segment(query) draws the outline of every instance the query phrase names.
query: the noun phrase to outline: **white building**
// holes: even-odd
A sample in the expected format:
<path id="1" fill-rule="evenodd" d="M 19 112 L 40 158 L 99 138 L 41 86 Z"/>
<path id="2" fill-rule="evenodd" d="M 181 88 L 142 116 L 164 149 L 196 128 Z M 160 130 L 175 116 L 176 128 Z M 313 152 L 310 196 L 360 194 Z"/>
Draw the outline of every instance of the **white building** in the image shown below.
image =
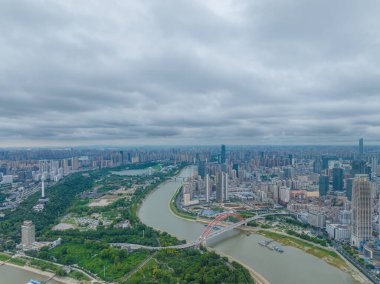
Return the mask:
<path id="1" fill-rule="evenodd" d="M 359 246 L 372 238 L 372 206 L 371 189 L 371 185 L 369 181 L 368 175 L 364 174 L 360 174 L 355 176 L 353 183 L 352 196 L 352 230 L 351 241 L 352 245 Z"/>
<path id="2" fill-rule="evenodd" d="M 325 216 L 324 214 L 316 212 L 309 212 L 307 219 L 308 219 L 308 223 L 312 226 L 319 228 L 324 228 L 325 226 L 326 221 Z"/>
<path id="3" fill-rule="evenodd" d="M 285 186 L 281 186 L 279 189 L 279 201 L 282 203 L 287 204 L 290 200 L 290 190 L 289 188 Z"/>
<path id="4" fill-rule="evenodd" d="M 351 229 L 349 225 L 335 224 L 327 224 L 326 226 L 326 230 L 330 237 L 338 241 L 349 241 L 351 236 Z"/>
<path id="5" fill-rule="evenodd" d="M 24 248 L 30 248 L 35 241 L 35 226 L 32 221 L 24 221 L 21 227 L 21 235 L 22 243 L 21 243 Z"/>

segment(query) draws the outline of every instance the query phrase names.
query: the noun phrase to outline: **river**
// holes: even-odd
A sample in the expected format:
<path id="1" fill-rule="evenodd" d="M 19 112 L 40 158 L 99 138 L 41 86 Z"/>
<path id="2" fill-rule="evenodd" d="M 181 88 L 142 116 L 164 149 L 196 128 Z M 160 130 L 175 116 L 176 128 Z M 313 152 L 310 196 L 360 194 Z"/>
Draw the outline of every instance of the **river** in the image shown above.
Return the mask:
<path id="1" fill-rule="evenodd" d="M 229 255 L 252 268 L 265 277 L 271 284 L 292 284 L 299 283 L 318 284 L 322 283 L 327 284 L 351 284 L 358 283 L 348 274 L 330 265 L 318 258 L 305 253 L 301 250 L 292 247 L 282 246 L 286 252 L 280 254 L 263 247 L 257 243 L 265 237 L 256 234 L 248 235 L 236 230 L 222 236 L 217 240 L 208 244 L 217 251 Z M 169 208 L 169 203 L 173 195 L 183 182 L 179 181 L 170 181 L 161 185 L 145 199 L 139 211 L 139 217 L 143 223 L 156 229 L 167 232 L 182 239 L 189 241 L 197 239 L 205 228 L 203 224 L 183 219 L 173 215 Z M 180 177 L 187 177 L 192 175 L 192 168 L 187 168 L 181 172 Z"/>
<path id="2" fill-rule="evenodd" d="M 48 279 L 48 277 L 47 276 L 43 276 L 38 274 L 15 267 L 6 265 L 2 265 L 4 266 L 0 266 L 0 284 L 25 284 L 31 279 L 42 281 Z M 51 284 L 55 284 L 62 283 L 52 280 L 47 283 Z"/>

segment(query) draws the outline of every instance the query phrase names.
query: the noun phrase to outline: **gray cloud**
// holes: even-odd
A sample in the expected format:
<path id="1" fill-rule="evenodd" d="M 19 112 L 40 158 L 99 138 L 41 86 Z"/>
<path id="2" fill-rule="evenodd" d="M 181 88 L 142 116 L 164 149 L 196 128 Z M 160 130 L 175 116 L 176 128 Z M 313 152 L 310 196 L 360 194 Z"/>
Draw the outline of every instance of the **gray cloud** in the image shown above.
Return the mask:
<path id="1" fill-rule="evenodd" d="M 108 144 L 205 144 L 221 142 L 235 144 L 293 144 L 304 143 L 319 144 L 352 143 L 361 135 L 376 143 L 380 141 L 380 39 L 379 20 L 380 5 L 376 0 L 354 1 L 318 1 L 314 3 L 294 0 L 279 1 L 267 0 L 244 1 L 226 0 L 192 1 L 188 0 L 100 1 L 85 2 L 72 0 L 46 1 L 23 0 L 19 1 L 3 0 L 0 4 L 0 124 L 1 146 Z"/>

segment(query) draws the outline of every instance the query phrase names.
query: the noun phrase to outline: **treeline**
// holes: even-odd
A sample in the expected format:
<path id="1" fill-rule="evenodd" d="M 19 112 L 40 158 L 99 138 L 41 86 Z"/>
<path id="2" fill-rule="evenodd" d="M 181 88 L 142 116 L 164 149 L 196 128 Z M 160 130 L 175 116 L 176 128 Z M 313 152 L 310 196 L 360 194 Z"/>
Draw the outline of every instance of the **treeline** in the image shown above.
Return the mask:
<path id="1" fill-rule="evenodd" d="M 286 233 L 290 235 L 298 237 L 304 240 L 305 240 L 322 245 L 323 246 L 327 246 L 327 242 L 328 243 L 326 240 L 315 237 L 313 237 L 303 233 L 298 233 L 292 230 L 287 230 Z"/>
<path id="2" fill-rule="evenodd" d="M 220 283 L 254 283 L 251 276 L 248 271 L 239 264 L 235 262 L 229 263 L 227 259 L 216 254 L 217 253 L 194 249 L 178 250 L 169 249 L 157 252 L 153 260 L 126 282 L 120 282 L 123 283 L 197 283 L 203 284 Z"/>

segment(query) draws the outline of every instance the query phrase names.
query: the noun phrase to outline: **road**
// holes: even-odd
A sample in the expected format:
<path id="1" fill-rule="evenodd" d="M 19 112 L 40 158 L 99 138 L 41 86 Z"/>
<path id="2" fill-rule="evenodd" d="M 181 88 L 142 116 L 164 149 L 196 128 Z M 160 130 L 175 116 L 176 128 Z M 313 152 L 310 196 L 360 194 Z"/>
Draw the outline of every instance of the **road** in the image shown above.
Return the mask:
<path id="1" fill-rule="evenodd" d="M 353 257 L 342 248 L 341 245 L 335 242 L 333 244 L 335 249 L 351 263 L 361 272 L 371 281 L 374 283 L 379 284 L 380 284 L 380 280 L 365 267 L 362 265 Z"/>

